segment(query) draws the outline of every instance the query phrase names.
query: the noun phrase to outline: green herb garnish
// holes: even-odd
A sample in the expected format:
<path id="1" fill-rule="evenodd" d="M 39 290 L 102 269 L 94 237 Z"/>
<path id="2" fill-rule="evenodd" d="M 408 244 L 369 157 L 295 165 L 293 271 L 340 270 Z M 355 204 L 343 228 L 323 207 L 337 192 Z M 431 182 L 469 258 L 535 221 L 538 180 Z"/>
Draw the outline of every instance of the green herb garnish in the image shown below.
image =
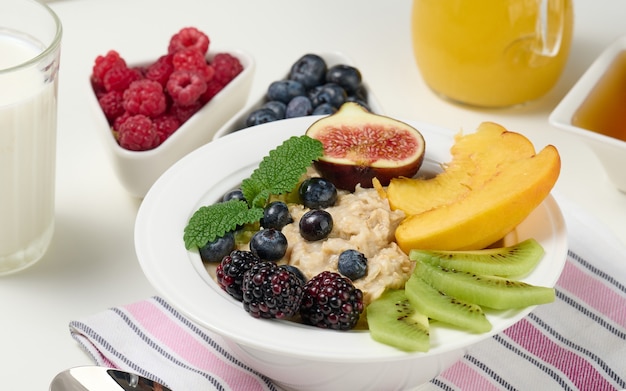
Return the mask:
<path id="1" fill-rule="evenodd" d="M 235 230 L 237 226 L 253 223 L 259 221 L 263 215 L 263 209 L 271 195 L 279 195 L 293 190 L 309 166 L 323 154 L 323 144 L 318 140 L 304 135 L 291 137 L 263 158 L 257 169 L 252 173 L 250 177 L 242 181 L 241 188 L 247 202 L 234 200 L 201 207 L 193 214 L 184 230 L 184 242 L 187 249 L 204 246 L 207 242 L 212 241 L 230 231 Z"/>

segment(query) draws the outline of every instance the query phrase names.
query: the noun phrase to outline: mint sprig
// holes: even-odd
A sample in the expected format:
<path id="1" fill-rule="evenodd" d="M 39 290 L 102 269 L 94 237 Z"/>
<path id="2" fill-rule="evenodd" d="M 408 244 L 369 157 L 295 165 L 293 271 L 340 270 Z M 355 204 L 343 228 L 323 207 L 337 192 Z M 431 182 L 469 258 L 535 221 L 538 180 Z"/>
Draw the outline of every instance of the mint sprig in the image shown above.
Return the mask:
<path id="1" fill-rule="evenodd" d="M 293 190 L 309 166 L 323 154 L 323 146 L 320 141 L 304 135 L 289 138 L 263 158 L 258 167 L 249 178 L 242 180 L 241 189 L 247 202 L 234 200 L 201 207 L 193 214 L 184 230 L 184 242 L 187 249 L 199 248 L 230 231 L 234 230 L 239 226 L 259 221 L 263 215 L 263 210 L 271 195 L 279 195 Z"/>

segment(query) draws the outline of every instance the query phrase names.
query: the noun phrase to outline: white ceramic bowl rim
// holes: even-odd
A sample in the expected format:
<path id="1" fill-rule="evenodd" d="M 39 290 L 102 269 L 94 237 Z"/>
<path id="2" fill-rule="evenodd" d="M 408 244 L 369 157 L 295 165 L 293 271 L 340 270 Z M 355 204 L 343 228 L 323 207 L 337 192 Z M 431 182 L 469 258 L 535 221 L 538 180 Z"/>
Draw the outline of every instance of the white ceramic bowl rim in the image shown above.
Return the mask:
<path id="1" fill-rule="evenodd" d="M 144 273 L 163 298 L 196 323 L 240 344 L 284 355 L 322 361 L 345 362 L 367 362 L 398 360 L 435 355 L 465 347 L 491 336 L 516 322 L 531 311 L 532 307 L 517 311 L 490 312 L 488 316 L 494 325 L 492 332 L 477 335 L 441 327 L 433 327 L 432 334 L 433 346 L 428 353 L 407 353 L 372 340 L 367 331 L 340 332 L 315 328 L 286 321 L 252 319 L 242 308 L 241 304 L 222 291 L 206 272 L 196 251 L 186 251 L 181 237 L 189 218 L 200 206 L 214 202 L 228 190 L 236 187 L 243 178 L 247 177 L 269 151 L 290 136 L 303 134 L 308 126 L 319 117 L 304 117 L 269 123 L 246 129 L 212 142 L 191 153 L 171 167 L 155 184 L 147 194 L 139 210 L 135 228 L 135 241 L 138 258 Z M 567 248 L 565 226 L 558 206 L 552 197 L 548 197 L 514 233 L 516 241 L 533 236 L 545 247 L 546 255 L 534 271 L 523 280 L 536 284 L 554 286 L 565 263 Z M 421 122 L 405 121 L 423 132 L 427 144 L 426 165 L 449 161 L 453 132 Z"/>

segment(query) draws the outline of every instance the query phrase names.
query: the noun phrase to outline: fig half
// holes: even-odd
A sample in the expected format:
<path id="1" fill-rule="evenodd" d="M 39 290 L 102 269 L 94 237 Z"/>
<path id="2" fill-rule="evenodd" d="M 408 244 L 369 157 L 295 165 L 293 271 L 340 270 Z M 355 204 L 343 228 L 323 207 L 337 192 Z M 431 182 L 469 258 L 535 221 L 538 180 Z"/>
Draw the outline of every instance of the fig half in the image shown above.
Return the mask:
<path id="1" fill-rule="evenodd" d="M 381 185 L 386 186 L 394 177 L 413 177 L 419 169 L 423 161 L 425 150 L 425 140 L 419 131 L 406 123 L 381 115 L 373 114 L 355 102 L 345 102 L 337 112 L 314 122 L 306 131 L 306 135 L 322 142 L 324 149 L 324 155 L 313 163 L 320 175 L 334 183 L 336 188 L 353 191 L 358 183 L 362 187 L 371 188 L 373 178 L 377 178 Z"/>

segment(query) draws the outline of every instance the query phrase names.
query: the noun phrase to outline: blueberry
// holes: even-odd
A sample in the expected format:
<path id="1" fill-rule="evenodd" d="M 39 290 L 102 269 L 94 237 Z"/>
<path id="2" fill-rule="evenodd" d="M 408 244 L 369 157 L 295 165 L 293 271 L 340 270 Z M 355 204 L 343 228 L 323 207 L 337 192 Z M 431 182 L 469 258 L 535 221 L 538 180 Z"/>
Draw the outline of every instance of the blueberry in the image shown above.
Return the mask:
<path id="1" fill-rule="evenodd" d="M 256 110 L 255 110 L 247 117 L 245 125 L 249 127 L 269 122 L 275 121 L 279 119 L 276 115 L 274 111 L 268 108 L 261 108 Z"/>
<path id="2" fill-rule="evenodd" d="M 338 64 L 329 68 L 326 74 L 326 81 L 328 82 L 335 83 L 343 87 L 349 95 L 353 93 L 361 86 L 362 78 L 360 71 L 356 68 L 345 64 Z"/>
<path id="3" fill-rule="evenodd" d="M 309 89 L 320 84 L 324 83 L 327 70 L 326 62 L 320 56 L 313 54 L 306 54 L 294 63 L 291 68 L 289 74 L 288 79 L 298 81 L 304 85 L 305 89 Z"/>
<path id="4" fill-rule="evenodd" d="M 327 103 L 323 103 L 314 108 L 312 115 L 328 115 L 333 114 L 337 112 L 337 108 L 336 108 L 331 105 Z"/>
<path id="5" fill-rule="evenodd" d="M 304 283 L 306 283 L 306 278 L 305 276 L 300 269 L 295 266 L 287 264 L 285 265 L 281 265 L 281 267 L 286 269 L 290 271 L 298 278 Z"/>
<path id="6" fill-rule="evenodd" d="M 280 201 L 273 201 L 265 207 L 263 216 L 260 223 L 262 227 L 267 228 L 272 228 L 280 230 L 286 225 L 293 222 L 293 219 L 287 206 L 284 202 Z"/>
<path id="7" fill-rule="evenodd" d="M 300 233 L 303 238 L 308 241 L 315 241 L 324 239 L 329 235 L 333 227 L 333 220 L 331 215 L 327 211 L 319 209 L 314 209 L 306 212 L 300 219 L 299 224 Z"/>
<path id="8" fill-rule="evenodd" d="M 267 108 L 273 110 L 276 115 L 278 119 L 285 119 L 286 104 L 282 102 L 278 101 L 268 101 L 261 107 L 263 108 Z"/>
<path id="9" fill-rule="evenodd" d="M 313 209 L 324 208 L 332 206 L 337 202 L 337 189 L 333 183 L 321 177 L 311 177 L 303 181 L 299 187 L 298 192 L 301 202 L 305 207 Z"/>
<path id="10" fill-rule="evenodd" d="M 223 258 L 231 253 L 235 248 L 235 237 L 233 231 L 227 232 L 224 236 L 216 238 L 215 240 L 209 242 L 204 246 L 199 249 L 199 253 L 201 258 L 204 262 L 221 262 Z"/>
<path id="11" fill-rule="evenodd" d="M 287 240 L 285 236 L 281 231 L 271 228 L 269 229 L 264 229 L 257 232 L 252 236 L 249 243 L 250 251 L 264 261 L 276 261 L 281 259 L 285 255 L 287 248 Z"/>
<path id="12" fill-rule="evenodd" d="M 241 189 L 233 189 L 224 194 L 221 201 L 225 202 L 229 201 L 233 199 L 237 200 L 241 200 L 245 201 L 245 198 Z"/>
<path id="13" fill-rule="evenodd" d="M 270 101 L 274 100 L 282 102 L 286 104 L 295 97 L 305 95 L 306 89 L 302 83 L 298 81 L 292 80 L 281 80 L 272 82 L 268 88 L 267 95 L 267 99 Z"/>
<path id="14" fill-rule="evenodd" d="M 367 259 L 364 254 L 355 250 L 351 249 L 342 252 L 338 258 L 338 270 L 339 272 L 353 281 L 365 276 L 367 269 Z"/>
<path id="15" fill-rule="evenodd" d="M 347 97 L 346 91 L 342 87 L 337 84 L 331 83 L 327 83 L 325 84 L 314 88 L 309 91 L 309 96 L 314 107 L 324 103 L 327 103 L 336 108 L 339 108 L 345 101 Z"/>
<path id="16" fill-rule="evenodd" d="M 297 96 L 290 101 L 287 105 L 285 114 L 285 118 L 290 118 L 306 116 L 311 115 L 313 111 L 313 106 L 309 98 L 305 96 Z"/>

